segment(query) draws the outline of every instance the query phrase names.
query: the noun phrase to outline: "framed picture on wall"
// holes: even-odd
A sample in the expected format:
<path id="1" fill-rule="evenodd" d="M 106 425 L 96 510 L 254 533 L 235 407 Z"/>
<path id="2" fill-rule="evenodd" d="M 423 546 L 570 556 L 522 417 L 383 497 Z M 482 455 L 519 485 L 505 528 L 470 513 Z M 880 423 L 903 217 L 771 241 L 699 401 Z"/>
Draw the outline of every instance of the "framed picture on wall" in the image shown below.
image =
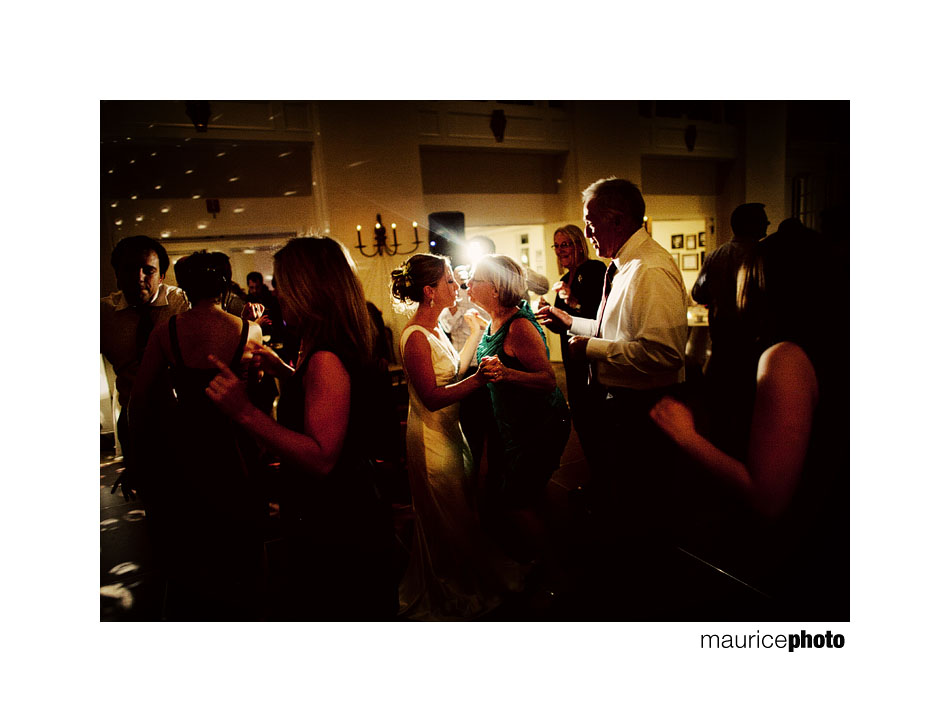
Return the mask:
<path id="1" fill-rule="evenodd" d="M 680 262 L 680 255 L 682 254 L 677 253 L 673 252 L 675 253 L 671 253 L 671 255 L 677 267 L 678 268 L 679 268 Z"/>
<path id="2" fill-rule="evenodd" d="M 699 259 L 698 254 L 682 254 L 682 270 L 699 270 Z"/>
<path id="3" fill-rule="evenodd" d="M 699 232 L 698 235 L 698 241 L 699 247 L 705 247 L 706 243 L 706 236 L 705 232 Z"/>
<path id="4" fill-rule="evenodd" d="M 686 236 L 686 246 L 685 244 L 686 249 L 697 249 L 697 238 L 695 234 L 691 234 Z"/>
<path id="5" fill-rule="evenodd" d="M 671 247 L 674 249 L 682 249 L 684 246 L 684 237 L 681 233 L 677 235 L 671 235 Z"/>

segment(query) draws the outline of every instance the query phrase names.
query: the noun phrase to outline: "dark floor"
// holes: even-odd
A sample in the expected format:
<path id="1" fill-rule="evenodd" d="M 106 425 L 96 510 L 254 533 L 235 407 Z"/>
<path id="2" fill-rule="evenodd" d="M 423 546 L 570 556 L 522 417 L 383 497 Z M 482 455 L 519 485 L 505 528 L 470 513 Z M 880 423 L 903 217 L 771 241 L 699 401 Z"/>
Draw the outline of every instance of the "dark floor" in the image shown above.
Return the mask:
<path id="1" fill-rule="evenodd" d="M 526 589 L 485 617 L 485 621 L 579 620 L 584 621 L 690 621 L 762 619 L 769 615 L 769 600 L 758 591 L 705 560 L 707 551 L 684 540 L 652 545 L 637 552 L 628 547 L 622 557 L 605 555 L 593 541 L 599 532 L 588 513 L 576 504 L 572 491 L 585 485 L 590 473 L 576 434 L 572 432 L 558 468 L 547 488 L 550 527 L 551 563 L 529 575 Z M 136 500 L 126 501 L 119 490 L 112 494 L 112 487 L 122 468 L 122 461 L 114 457 L 110 434 L 102 437 L 100 472 L 100 530 L 101 536 L 100 621 L 153 621 L 162 619 L 165 588 L 159 577 L 156 560 L 150 548 L 142 505 Z M 412 507 L 397 498 L 393 508 L 402 564 L 407 563 L 412 531 Z M 274 508 L 268 550 L 268 556 L 278 561 L 281 551 Z M 560 385 L 564 389 L 563 368 L 555 363 Z"/>

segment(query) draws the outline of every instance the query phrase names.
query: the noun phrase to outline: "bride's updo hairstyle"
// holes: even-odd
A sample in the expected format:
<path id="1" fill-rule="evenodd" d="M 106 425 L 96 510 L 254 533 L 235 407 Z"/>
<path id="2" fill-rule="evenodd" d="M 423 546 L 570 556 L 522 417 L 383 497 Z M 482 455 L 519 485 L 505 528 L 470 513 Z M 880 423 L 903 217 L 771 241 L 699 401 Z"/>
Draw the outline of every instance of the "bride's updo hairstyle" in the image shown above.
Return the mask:
<path id="1" fill-rule="evenodd" d="M 404 265 L 391 273 L 391 293 L 395 310 L 400 313 L 407 313 L 424 300 L 424 287 L 437 285 L 450 267 L 448 257 L 431 254 L 415 254 Z"/>

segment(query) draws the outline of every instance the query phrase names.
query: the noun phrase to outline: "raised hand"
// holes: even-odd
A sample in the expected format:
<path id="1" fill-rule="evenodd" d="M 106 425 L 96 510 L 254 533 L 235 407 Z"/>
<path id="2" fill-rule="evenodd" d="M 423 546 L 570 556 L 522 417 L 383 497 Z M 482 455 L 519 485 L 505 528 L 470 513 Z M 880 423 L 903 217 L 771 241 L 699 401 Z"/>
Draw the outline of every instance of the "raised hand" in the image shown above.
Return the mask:
<path id="1" fill-rule="evenodd" d="M 472 334 L 476 334 L 480 337 L 489 324 L 486 320 L 481 317 L 475 309 L 471 309 L 466 311 L 463 317 Z"/>
<path id="2" fill-rule="evenodd" d="M 543 307 L 539 305 L 538 311 L 535 315 L 540 324 L 551 329 L 554 333 L 564 333 L 570 328 L 572 320 L 571 315 L 562 310 L 550 305 L 544 305 Z"/>
<path id="3" fill-rule="evenodd" d="M 210 383 L 206 390 L 208 396 L 222 412 L 232 418 L 237 419 L 248 411 L 252 407 L 248 398 L 243 384 L 227 365 L 222 362 L 214 355 L 209 355 L 208 359 L 219 368 L 219 373 Z"/>
<path id="4" fill-rule="evenodd" d="M 248 321 L 256 321 L 262 317 L 264 313 L 264 305 L 259 303 L 246 303 L 242 309 L 241 318 Z"/>
<path id="5" fill-rule="evenodd" d="M 286 378 L 293 374 L 294 370 L 282 360 L 274 350 L 257 342 L 250 338 L 247 343 L 247 347 L 250 351 L 249 368 L 253 373 L 261 370 L 270 375 L 282 378 Z"/>

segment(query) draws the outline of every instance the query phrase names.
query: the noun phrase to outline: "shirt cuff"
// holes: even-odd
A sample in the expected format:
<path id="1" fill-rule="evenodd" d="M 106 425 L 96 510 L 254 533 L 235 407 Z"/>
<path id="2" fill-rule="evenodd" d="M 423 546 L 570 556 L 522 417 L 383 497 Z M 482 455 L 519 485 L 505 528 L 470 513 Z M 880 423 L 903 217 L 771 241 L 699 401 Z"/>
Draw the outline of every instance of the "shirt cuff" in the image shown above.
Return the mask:
<path id="1" fill-rule="evenodd" d="M 590 338 L 587 344 L 586 354 L 589 360 L 590 359 L 606 360 L 609 348 L 612 341 L 608 339 L 596 338 Z"/>

